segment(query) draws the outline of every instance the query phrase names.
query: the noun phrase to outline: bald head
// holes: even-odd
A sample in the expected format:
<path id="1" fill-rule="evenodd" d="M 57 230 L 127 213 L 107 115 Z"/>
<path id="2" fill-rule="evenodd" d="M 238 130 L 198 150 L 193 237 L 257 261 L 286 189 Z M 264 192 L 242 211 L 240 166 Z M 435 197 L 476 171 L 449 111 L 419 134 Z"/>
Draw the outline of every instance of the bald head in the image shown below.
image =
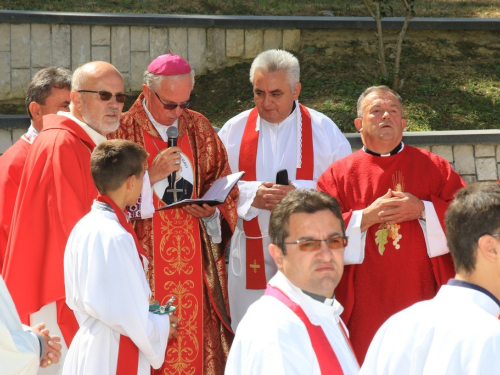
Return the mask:
<path id="1" fill-rule="evenodd" d="M 105 135 L 114 131 L 118 128 L 120 116 L 124 104 L 117 101 L 117 94 L 123 95 L 124 91 L 124 82 L 121 73 L 112 65 L 106 62 L 99 61 L 87 63 L 76 69 L 73 75 L 71 99 L 72 99 L 71 109 L 71 113 L 90 127 L 99 133 Z M 106 93 L 112 93 L 111 99 L 106 100 Z"/>

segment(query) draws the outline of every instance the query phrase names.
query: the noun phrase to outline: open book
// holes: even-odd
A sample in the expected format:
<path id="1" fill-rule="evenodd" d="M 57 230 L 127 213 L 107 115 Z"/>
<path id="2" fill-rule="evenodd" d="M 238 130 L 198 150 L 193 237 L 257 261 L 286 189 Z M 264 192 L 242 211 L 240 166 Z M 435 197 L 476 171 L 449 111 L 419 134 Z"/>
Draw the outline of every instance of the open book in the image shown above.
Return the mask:
<path id="1" fill-rule="evenodd" d="M 159 207 L 157 211 L 170 208 L 180 208 L 186 205 L 195 204 L 201 205 L 203 204 L 207 204 L 211 206 L 215 206 L 223 203 L 236 183 L 239 181 L 245 172 L 242 171 L 217 179 L 213 184 L 208 190 L 202 198 L 194 199 L 185 199 L 172 204 Z"/>

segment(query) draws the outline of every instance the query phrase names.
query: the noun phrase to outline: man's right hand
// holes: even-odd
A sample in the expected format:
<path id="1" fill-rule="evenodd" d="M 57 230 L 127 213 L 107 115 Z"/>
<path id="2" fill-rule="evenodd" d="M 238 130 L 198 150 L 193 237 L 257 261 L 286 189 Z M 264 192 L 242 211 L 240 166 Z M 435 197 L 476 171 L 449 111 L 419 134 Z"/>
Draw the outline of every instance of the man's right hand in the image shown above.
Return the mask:
<path id="1" fill-rule="evenodd" d="M 175 145 L 174 147 L 170 147 L 161 151 L 152 164 L 148 171 L 149 178 L 151 186 L 167 177 L 172 173 L 178 171 L 180 168 L 181 149 Z"/>
<path id="2" fill-rule="evenodd" d="M 291 185 L 276 185 L 275 182 L 265 182 L 260 185 L 258 189 L 252 205 L 257 208 L 272 211 L 274 208 L 288 192 L 295 189 L 295 186 Z"/>
<path id="3" fill-rule="evenodd" d="M 43 339 L 45 347 L 44 350 L 45 354 L 40 363 L 40 367 L 44 368 L 53 364 L 58 363 L 61 356 L 61 352 L 62 346 L 60 342 L 60 337 L 56 335 L 50 335 L 50 331 L 46 328 L 44 323 L 41 323 L 32 327 L 31 330 L 41 335 Z"/>

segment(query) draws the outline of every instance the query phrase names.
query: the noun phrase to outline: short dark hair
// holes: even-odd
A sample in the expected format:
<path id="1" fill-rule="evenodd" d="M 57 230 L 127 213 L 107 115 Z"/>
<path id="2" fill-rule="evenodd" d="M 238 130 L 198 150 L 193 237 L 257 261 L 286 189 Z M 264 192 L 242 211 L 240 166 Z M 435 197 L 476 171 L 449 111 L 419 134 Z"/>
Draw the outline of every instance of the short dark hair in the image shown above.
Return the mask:
<path id="1" fill-rule="evenodd" d="M 35 102 L 44 105 L 46 100 L 51 94 L 53 88 L 60 89 L 66 89 L 71 90 L 71 85 L 72 73 L 67 69 L 59 67 L 48 67 L 37 72 L 34 76 L 28 87 L 25 102 L 27 111 L 31 119 L 33 118 L 31 112 L 30 114 L 29 106 L 31 102 Z"/>
<path id="2" fill-rule="evenodd" d="M 364 99 L 370 94 L 374 92 L 379 93 L 390 93 L 394 95 L 398 100 L 401 107 L 402 112 L 403 110 L 403 102 L 401 97 L 398 93 L 387 86 L 383 85 L 379 86 L 372 86 L 367 88 L 359 97 L 357 103 L 357 117 L 362 119 L 363 115 L 363 107 L 362 107 Z"/>
<path id="3" fill-rule="evenodd" d="M 148 154 L 143 147 L 131 141 L 117 139 L 115 140 L 108 140 L 103 142 L 93 150 L 91 157 L 91 173 L 95 184 L 99 192 L 102 194 L 117 190 L 130 176 L 134 175 L 139 178 L 144 168 L 144 164 L 148 156 Z"/>
<path id="4" fill-rule="evenodd" d="M 458 191 L 454 200 L 449 207 L 446 213 L 445 220 L 448 247 L 452 256 L 454 263 L 456 272 L 464 272 L 468 274 L 472 273 L 475 269 L 478 245 L 478 241 L 481 236 L 498 232 L 500 228 L 500 185 L 492 182 L 473 183 L 472 184 Z"/>
<path id="5" fill-rule="evenodd" d="M 342 230 L 342 235 L 345 236 L 345 225 L 342 217 L 340 205 L 336 199 L 326 193 L 310 189 L 298 189 L 290 192 L 276 205 L 271 214 L 269 226 L 269 234 L 271 243 L 280 247 L 285 255 L 286 251 L 284 243 L 285 239 L 289 234 L 289 220 L 292 214 L 301 213 L 308 213 L 312 214 L 320 211 L 327 210 L 331 211 L 340 221 Z"/>

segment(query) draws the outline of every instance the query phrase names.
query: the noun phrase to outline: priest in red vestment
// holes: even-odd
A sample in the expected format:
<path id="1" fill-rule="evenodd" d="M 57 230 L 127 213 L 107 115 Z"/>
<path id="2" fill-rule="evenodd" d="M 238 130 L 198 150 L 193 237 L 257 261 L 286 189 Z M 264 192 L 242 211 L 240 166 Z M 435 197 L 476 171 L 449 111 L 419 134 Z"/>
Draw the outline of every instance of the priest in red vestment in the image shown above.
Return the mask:
<path id="1" fill-rule="evenodd" d="M 2 273 L 20 316 L 25 322 L 29 315 L 38 321 L 43 321 L 52 327 L 57 324 L 64 339 L 64 346 L 68 347 L 78 327 L 74 314 L 65 303 L 63 259 L 66 242 L 73 227 L 90 209 L 97 192 L 90 173 L 90 156 L 94 147 L 105 139 L 105 135 L 117 129 L 119 125 L 119 117 L 125 101 L 123 78 L 116 68 L 106 62 L 92 62 L 79 67 L 73 74 L 70 111 L 45 116 L 43 130 L 30 148 L 22 175 L 14 212 Z M 59 366 L 64 362 L 62 357 Z"/>
<path id="2" fill-rule="evenodd" d="M 369 345 L 378 328 L 393 314 L 419 301 L 433 298 L 441 285 L 455 275 L 443 228 L 444 214 L 455 193 L 466 184 L 446 160 L 428 151 L 406 145 L 401 141 L 406 122 L 403 118 L 402 102 L 399 95 L 385 86 L 369 87 L 359 98 L 355 126 L 361 134 L 363 148 L 349 156 L 333 163 L 318 180 L 317 189 L 327 192 L 340 201 L 350 243 L 346 249 L 344 275 L 336 291 L 336 296 L 344 307 L 343 318 L 349 328 L 351 340 L 358 359 L 362 363 Z"/>
<path id="3" fill-rule="evenodd" d="M 15 203 L 23 169 L 29 149 L 35 138 L 42 129 L 44 115 L 57 113 L 59 110 L 69 112 L 71 80 L 71 71 L 58 67 L 50 67 L 41 70 L 34 76 L 28 87 L 25 101 L 28 113 L 31 119 L 31 124 L 28 130 L 18 141 L 2 154 L 0 158 L 0 200 L 0 273 L 2 268 Z"/>
<path id="4" fill-rule="evenodd" d="M 149 280 L 154 299 L 163 305 L 172 296 L 176 296 L 176 313 L 179 318 L 178 337 L 169 344 L 164 364 L 157 374 L 223 374 L 226 360 L 233 337 L 230 322 L 227 298 L 227 283 L 225 259 L 225 248 L 236 224 L 236 201 L 238 197 L 238 188 L 234 189 L 223 204 L 216 207 L 192 205 L 183 208 L 155 211 L 158 207 L 187 198 L 201 198 L 216 179 L 230 174 L 226 151 L 210 123 L 203 115 L 187 109 L 190 104 L 190 97 L 194 82 L 194 72 L 182 57 L 170 54 L 160 56 L 151 62 L 144 76 L 143 91 L 129 111 L 122 116 L 120 129 L 109 138 L 121 138 L 131 140 L 145 147 L 149 154 L 148 168 L 140 202 L 129 210 L 136 219 L 135 227 L 140 243 L 147 250 L 149 261 Z M 182 178 L 173 175 L 182 172 Z M 145 191 L 149 185 L 151 191 Z"/>

